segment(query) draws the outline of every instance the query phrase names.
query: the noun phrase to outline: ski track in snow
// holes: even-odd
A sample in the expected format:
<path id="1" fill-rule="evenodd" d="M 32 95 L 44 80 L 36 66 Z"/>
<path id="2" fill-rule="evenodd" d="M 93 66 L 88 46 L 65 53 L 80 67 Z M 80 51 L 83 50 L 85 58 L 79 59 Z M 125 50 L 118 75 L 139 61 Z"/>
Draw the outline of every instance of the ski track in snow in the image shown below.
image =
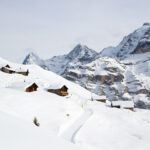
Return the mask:
<path id="1" fill-rule="evenodd" d="M 83 110 L 86 111 L 77 119 L 75 119 L 77 120 L 73 122 L 67 129 L 62 132 L 60 136 L 69 141 L 70 141 L 75 144 L 76 143 L 75 138 L 80 129 L 81 129 L 86 121 L 90 118 L 93 113 L 94 112 L 90 109 Z"/>

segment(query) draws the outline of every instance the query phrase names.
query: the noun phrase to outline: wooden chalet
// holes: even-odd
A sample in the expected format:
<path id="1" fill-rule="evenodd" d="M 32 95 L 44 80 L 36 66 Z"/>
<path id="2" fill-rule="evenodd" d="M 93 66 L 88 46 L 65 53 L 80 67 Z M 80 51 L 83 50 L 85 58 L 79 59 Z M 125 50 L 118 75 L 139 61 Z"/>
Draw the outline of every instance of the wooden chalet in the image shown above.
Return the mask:
<path id="1" fill-rule="evenodd" d="M 134 103 L 131 101 L 111 101 L 111 107 L 119 108 L 128 109 L 132 111 L 134 111 Z"/>
<path id="2" fill-rule="evenodd" d="M 12 70 L 7 67 L 2 67 L 1 70 L 3 72 L 11 74 L 12 74 L 16 72 Z"/>
<path id="3" fill-rule="evenodd" d="M 27 72 L 16 72 L 17 74 L 21 74 L 25 76 L 28 76 L 29 72 L 29 70 L 25 71 Z"/>
<path id="4" fill-rule="evenodd" d="M 0 70 L 3 72 L 11 74 L 18 73 L 16 74 L 21 74 L 25 76 L 28 76 L 29 72 L 29 70 L 25 71 L 17 71 L 11 70 L 9 65 L 7 64 L 6 66 L 1 68 Z"/>
<path id="5" fill-rule="evenodd" d="M 106 103 L 106 96 L 94 95 L 96 94 L 92 95 L 92 99 L 97 101 L 100 102 Z"/>
<path id="6" fill-rule="evenodd" d="M 26 88 L 26 92 L 30 92 L 37 91 L 38 85 L 35 83 L 33 83 L 33 84 Z"/>
<path id="7" fill-rule="evenodd" d="M 48 89 L 48 92 L 54 93 L 60 96 L 67 96 L 68 94 L 68 87 L 64 85 L 65 86 L 63 86 L 59 89 Z"/>

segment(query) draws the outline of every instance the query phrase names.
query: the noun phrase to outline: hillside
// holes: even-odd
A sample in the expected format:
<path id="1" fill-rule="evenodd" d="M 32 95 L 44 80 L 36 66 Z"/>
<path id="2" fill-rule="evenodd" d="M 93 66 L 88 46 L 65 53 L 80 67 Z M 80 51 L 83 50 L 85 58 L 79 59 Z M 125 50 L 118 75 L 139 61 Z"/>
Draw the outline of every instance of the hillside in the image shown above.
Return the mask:
<path id="1" fill-rule="evenodd" d="M 10 65 L 11 69 L 18 70 L 29 70 L 29 75 L 25 76 L 20 74 L 9 74 L 0 71 L 0 98 L 0 132 L 1 130 L 0 139 L 2 143 L 0 145 L 0 149 L 6 150 L 34 149 L 40 150 L 45 149 L 61 149 L 68 150 L 66 149 L 99 150 L 119 150 L 124 149 L 133 150 L 131 149 L 140 150 L 142 149 L 149 150 L 150 146 L 149 140 L 150 138 L 149 131 L 150 133 L 150 118 L 149 120 L 150 110 L 145 110 L 135 109 L 135 112 L 129 110 L 113 108 L 110 107 L 109 103 L 103 103 L 95 101 L 91 101 L 91 93 L 78 85 L 67 80 L 49 71 L 44 70 L 36 65 L 27 65 L 15 64 L 2 59 L 0 59 L 0 66 Z M 69 95 L 65 97 L 62 97 L 46 91 L 47 88 L 57 88 L 63 85 L 66 85 L 69 89 Z M 30 93 L 25 93 L 25 88 L 32 84 L 34 81 L 39 86 L 38 90 Z M 40 124 L 38 128 L 32 123 L 35 116 Z"/>

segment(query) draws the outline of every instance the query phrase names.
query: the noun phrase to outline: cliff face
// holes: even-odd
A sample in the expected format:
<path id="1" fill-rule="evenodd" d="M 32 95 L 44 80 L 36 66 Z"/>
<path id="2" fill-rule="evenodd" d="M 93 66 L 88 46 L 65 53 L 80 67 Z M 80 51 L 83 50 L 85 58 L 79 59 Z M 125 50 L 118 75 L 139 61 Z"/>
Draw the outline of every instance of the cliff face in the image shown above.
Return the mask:
<path id="1" fill-rule="evenodd" d="M 150 23 L 144 23 L 142 27 L 139 28 L 127 36 L 125 36 L 121 42 L 120 42 L 118 46 L 114 47 L 109 47 L 104 49 L 100 54 L 101 56 L 105 56 L 115 58 L 113 57 L 120 59 L 118 60 L 122 60 L 126 58 L 130 57 L 131 54 L 144 53 L 149 51 L 150 35 Z"/>
<path id="2" fill-rule="evenodd" d="M 150 52 L 146 53 L 140 54 L 139 55 L 135 55 L 130 58 L 120 61 L 110 58 L 98 58 L 94 61 L 85 65 L 79 65 L 73 66 L 73 69 L 68 69 L 66 73 L 67 74 L 62 75 L 69 80 L 70 80 L 78 84 L 92 92 L 93 92 L 100 95 L 105 95 L 110 101 L 115 100 L 133 100 L 135 104 L 136 107 L 143 108 L 150 108 L 150 78 L 149 80 L 150 70 L 149 68 L 150 64 L 150 58 L 149 56 Z"/>
<path id="3" fill-rule="evenodd" d="M 144 35 L 140 40 L 137 46 L 133 52 L 131 53 L 134 54 L 139 54 L 143 53 L 148 52 L 150 51 L 150 29 L 148 29 L 145 33 Z"/>
<path id="4" fill-rule="evenodd" d="M 68 69 L 64 77 L 70 80 L 79 84 L 85 88 L 97 94 L 102 95 L 106 95 L 109 100 L 114 100 L 114 97 L 117 91 L 119 93 L 118 89 L 117 89 L 119 85 L 121 87 L 124 80 L 125 66 L 119 62 L 111 58 L 98 58 L 93 61 L 83 66 L 81 65 L 77 65 L 73 68 L 77 68 L 75 69 Z M 116 88 L 113 86 L 117 86 Z"/>

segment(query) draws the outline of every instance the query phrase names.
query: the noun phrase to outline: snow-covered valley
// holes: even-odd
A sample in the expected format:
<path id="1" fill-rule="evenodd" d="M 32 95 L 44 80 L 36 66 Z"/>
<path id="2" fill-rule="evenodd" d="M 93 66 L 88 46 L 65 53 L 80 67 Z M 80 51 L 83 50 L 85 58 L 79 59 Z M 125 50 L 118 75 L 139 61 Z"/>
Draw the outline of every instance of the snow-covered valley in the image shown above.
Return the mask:
<path id="1" fill-rule="evenodd" d="M 150 111 L 148 110 L 136 109 L 132 111 L 125 109 L 111 108 L 109 102 L 103 103 L 95 101 L 91 101 L 91 94 L 88 90 L 49 71 L 44 70 L 36 65 L 24 65 L 12 63 L 0 58 L 0 68 L 9 64 L 12 70 L 29 70 L 29 75 L 25 76 L 20 74 L 10 74 L 0 71 L 0 133 L 0 149 L 5 150 L 16 150 L 25 149 L 46 150 L 50 149 L 57 150 L 63 149 L 65 150 L 69 149 L 74 150 L 74 149 L 83 150 L 131 150 L 142 150 L 140 149 L 149 150 L 150 146 L 149 140 L 150 138 Z M 67 85 L 69 95 L 63 97 L 52 93 L 47 92 L 47 88 L 58 88 L 64 85 Z M 37 91 L 27 93 L 24 89 L 35 82 L 38 86 Z M 40 125 L 39 127 L 34 125 L 33 120 L 36 117 Z"/>

